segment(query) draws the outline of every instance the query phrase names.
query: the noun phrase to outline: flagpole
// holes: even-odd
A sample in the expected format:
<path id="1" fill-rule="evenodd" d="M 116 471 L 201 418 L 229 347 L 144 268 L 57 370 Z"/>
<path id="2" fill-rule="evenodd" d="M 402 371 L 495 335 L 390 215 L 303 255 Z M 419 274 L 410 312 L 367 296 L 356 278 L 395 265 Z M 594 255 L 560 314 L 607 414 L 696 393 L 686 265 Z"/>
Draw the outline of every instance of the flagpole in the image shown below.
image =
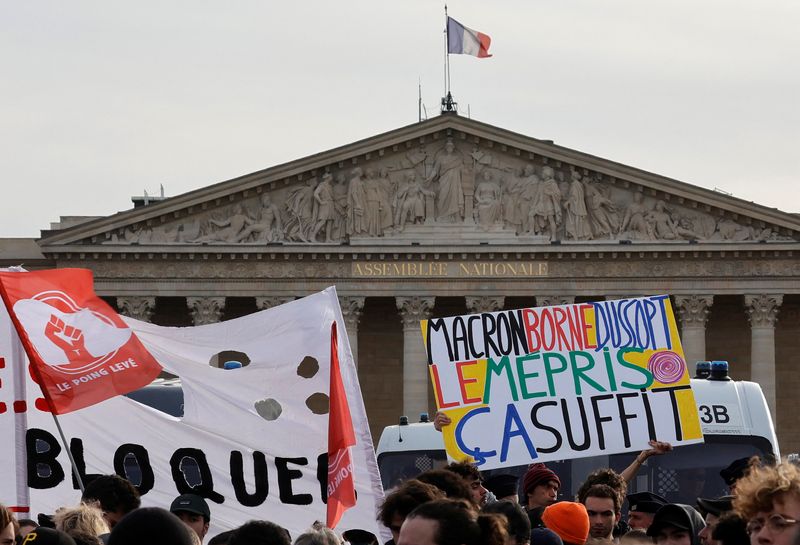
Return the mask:
<path id="1" fill-rule="evenodd" d="M 68 443 L 67 442 L 65 435 L 55 412 L 52 412 L 52 405 L 50 405 L 51 413 L 68 456 L 71 463 L 72 469 L 82 494 L 86 490 L 79 470 Z"/>
<path id="2" fill-rule="evenodd" d="M 445 38 L 446 36 L 445 45 L 446 72 L 445 77 L 445 96 L 448 96 L 450 93 L 450 75 L 449 52 L 449 20 L 447 12 L 447 7 L 446 2 L 444 6 L 445 14 Z"/>

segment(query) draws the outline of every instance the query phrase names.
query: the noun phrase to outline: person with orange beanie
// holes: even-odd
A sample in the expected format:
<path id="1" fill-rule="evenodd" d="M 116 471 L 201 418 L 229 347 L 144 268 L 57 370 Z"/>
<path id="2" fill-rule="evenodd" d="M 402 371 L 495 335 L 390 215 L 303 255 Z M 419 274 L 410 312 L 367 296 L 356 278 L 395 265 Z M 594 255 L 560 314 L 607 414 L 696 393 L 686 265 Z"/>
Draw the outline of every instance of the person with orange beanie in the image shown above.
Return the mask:
<path id="1" fill-rule="evenodd" d="M 546 507 L 542 515 L 542 521 L 546 527 L 554 532 L 560 537 L 565 545 L 584 545 L 588 537 L 590 529 L 590 523 L 588 514 L 584 505 L 576 502 L 562 501 Z"/>

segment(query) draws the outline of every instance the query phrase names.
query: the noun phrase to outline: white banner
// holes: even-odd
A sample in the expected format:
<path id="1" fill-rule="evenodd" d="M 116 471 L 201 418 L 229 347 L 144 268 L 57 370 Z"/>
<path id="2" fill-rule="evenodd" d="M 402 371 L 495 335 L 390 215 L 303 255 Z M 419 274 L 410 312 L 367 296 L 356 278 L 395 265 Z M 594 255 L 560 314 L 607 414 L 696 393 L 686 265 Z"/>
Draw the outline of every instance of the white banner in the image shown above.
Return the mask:
<path id="1" fill-rule="evenodd" d="M 184 400 L 184 417 L 176 418 L 121 396 L 59 418 L 82 472 L 89 474 L 125 473 L 126 463 L 141 468 L 142 505 L 168 507 L 174 498 L 198 480 L 203 482 L 193 491 L 207 497 L 211 510 L 211 535 L 234 528 L 251 519 L 267 519 L 282 525 L 295 537 L 317 520 L 325 521 L 324 485 L 327 474 L 324 458 L 327 448 L 330 330 L 332 321 L 337 321 L 340 338 L 339 351 L 342 374 L 358 443 L 352 450 L 358 504 L 345 513 L 336 530 L 360 528 L 379 534 L 375 514 L 383 493 L 354 363 L 334 287 L 285 305 L 226 322 L 190 328 L 162 327 L 130 319 L 125 320 L 164 369 L 181 377 Z M 0 397 L 7 409 L 0 414 L 0 432 L 4 438 L 27 436 L 27 468 L 22 458 L 25 446 L 3 440 L 2 459 L 13 460 L 11 447 L 16 448 L 16 464 L 4 464 L 0 472 L 0 501 L 23 508 L 29 505 L 31 513 L 53 513 L 59 506 L 76 504 L 80 496 L 72 477 L 72 471 L 50 414 L 36 408 L 36 398 L 42 396 L 37 386 L 27 378 L 27 402 L 21 413 L 14 413 L 14 380 L 25 367 L 14 347 L 16 340 L 4 308 L 0 314 L 0 355 L 6 364 L 0 371 Z M 228 360 L 243 362 L 243 368 L 223 369 Z"/>

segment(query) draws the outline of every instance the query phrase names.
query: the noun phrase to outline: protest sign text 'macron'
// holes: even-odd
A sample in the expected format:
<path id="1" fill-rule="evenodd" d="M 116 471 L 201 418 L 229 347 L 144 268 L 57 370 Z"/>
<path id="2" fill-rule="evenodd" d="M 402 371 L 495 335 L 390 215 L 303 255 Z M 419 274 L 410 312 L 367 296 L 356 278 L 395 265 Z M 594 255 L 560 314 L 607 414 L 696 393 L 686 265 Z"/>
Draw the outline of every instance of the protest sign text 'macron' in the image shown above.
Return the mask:
<path id="1" fill-rule="evenodd" d="M 646 449 L 648 441 L 658 439 L 678 445 L 703 441 L 699 421 L 673 311 L 667 295 L 548 307 L 531 308 L 426 320 L 421 323 L 437 407 L 451 418 L 452 424 L 443 430 L 446 449 L 453 459 L 471 458 L 483 469 L 541 461 L 565 459 Z"/>

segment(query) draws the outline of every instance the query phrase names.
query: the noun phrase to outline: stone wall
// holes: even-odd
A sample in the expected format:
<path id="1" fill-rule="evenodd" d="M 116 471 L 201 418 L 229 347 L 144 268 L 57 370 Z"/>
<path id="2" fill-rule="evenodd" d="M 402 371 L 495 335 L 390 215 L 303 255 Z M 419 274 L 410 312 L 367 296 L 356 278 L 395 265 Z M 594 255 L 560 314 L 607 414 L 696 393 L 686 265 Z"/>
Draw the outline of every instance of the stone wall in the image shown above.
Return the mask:
<path id="1" fill-rule="evenodd" d="M 777 429 L 780 448 L 783 455 L 795 452 L 800 452 L 800 419 L 796 418 L 800 410 L 800 373 L 798 367 L 797 359 L 800 352 L 800 296 L 792 295 L 786 295 L 779 313 L 775 336 L 776 346 L 776 359 L 777 375 L 776 379 Z"/>
<path id="2" fill-rule="evenodd" d="M 371 297 L 366 299 L 359 326 L 358 340 L 359 344 L 359 380 L 374 442 L 376 446 L 382 430 L 387 425 L 397 424 L 402 411 L 403 359 L 403 331 L 394 298 L 375 298 Z"/>
<path id="3" fill-rule="evenodd" d="M 724 360 L 729 362 L 731 377 L 735 380 L 750 380 L 751 334 L 742 296 L 715 295 L 707 323 L 706 346 L 706 355 L 709 360 Z M 692 371 L 695 362 L 689 362 Z"/>

